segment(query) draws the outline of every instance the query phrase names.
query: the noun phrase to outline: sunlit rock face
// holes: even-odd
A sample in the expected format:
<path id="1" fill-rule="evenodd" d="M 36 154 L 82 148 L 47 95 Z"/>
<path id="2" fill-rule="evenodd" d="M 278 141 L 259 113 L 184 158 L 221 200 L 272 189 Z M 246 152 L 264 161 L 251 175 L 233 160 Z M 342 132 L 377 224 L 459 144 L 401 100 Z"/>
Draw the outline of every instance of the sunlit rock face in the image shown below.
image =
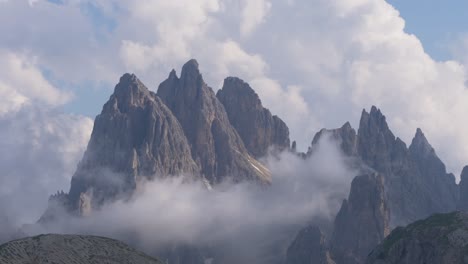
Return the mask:
<path id="1" fill-rule="evenodd" d="M 77 209 L 81 212 L 89 212 L 90 204 L 94 207 L 115 198 L 132 193 L 141 178 L 164 177 L 170 175 L 199 175 L 199 169 L 192 157 L 190 147 L 182 128 L 176 117 L 172 113 L 156 95 L 150 91 L 146 87 L 135 75 L 125 74 L 121 78 L 109 100 L 104 106 L 102 112 L 96 118 L 91 138 L 83 158 L 73 176 L 69 196 L 72 209 Z"/>
<path id="2" fill-rule="evenodd" d="M 223 105 L 228 115 L 230 122 L 241 137 L 247 149 L 253 156 L 258 158 L 266 156 L 269 150 L 274 151 L 281 151 L 290 148 L 289 130 L 286 124 L 277 116 L 273 116 L 269 110 L 263 107 L 262 103 L 259 97 L 251 87 L 247 83 L 236 77 L 229 77 L 224 80 L 224 86 L 218 91 L 216 95 Z"/>
<path id="3" fill-rule="evenodd" d="M 236 182 L 243 180 L 253 180 L 268 183 L 270 179 L 270 172 L 252 156 L 250 155 L 237 131 L 231 124 L 223 104 L 219 101 L 214 92 L 204 81 L 195 60 L 191 60 L 183 66 L 180 78 L 173 71 L 165 81 L 160 84 L 157 94 L 172 111 L 179 121 L 191 146 L 192 156 L 200 168 L 203 175 L 211 183 L 219 183 L 227 177 Z"/>

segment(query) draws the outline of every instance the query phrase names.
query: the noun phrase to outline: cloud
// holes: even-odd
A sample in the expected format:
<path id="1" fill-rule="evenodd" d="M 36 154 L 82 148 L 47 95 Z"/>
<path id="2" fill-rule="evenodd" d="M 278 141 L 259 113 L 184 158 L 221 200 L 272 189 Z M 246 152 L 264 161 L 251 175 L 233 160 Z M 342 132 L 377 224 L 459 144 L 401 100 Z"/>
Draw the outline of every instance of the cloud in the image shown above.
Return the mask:
<path id="1" fill-rule="evenodd" d="M 137 192 L 129 202 L 121 200 L 106 205 L 101 209 L 81 219 L 63 218 L 61 222 L 50 224 L 48 229 L 38 232 L 66 232 L 104 235 L 130 241 L 149 252 L 157 252 L 169 244 L 184 244 L 203 249 L 214 247 L 221 251 L 226 250 L 223 254 L 236 253 L 229 257 L 230 263 L 235 259 L 248 263 L 267 263 L 265 256 L 271 255 L 273 245 L 285 247 L 300 228 L 313 219 L 324 219 L 331 222 L 338 210 L 343 198 L 347 195 L 351 180 L 358 173 L 348 167 L 346 158 L 342 155 L 336 142 L 327 137 L 323 137 L 319 144 L 317 151 L 310 159 L 305 160 L 291 153 L 285 152 L 278 157 L 271 157 L 265 160 L 273 173 L 273 185 L 268 188 L 247 182 L 236 184 L 225 183 L 212 190 L 208 190 L 202 183 L 188 183 L 181 178 L 168 178 L 140 183 Z"/>
<path id="2" fill-rule="evenodd" d="M 15 225 L 19 225 L 36 221 L 47 205 L 48 196 L 60 189 L 68 189 L 70 179 L 74 169 L 86 146 L 92 127 L 92 121 L 85 117 L 60 113 L 57 108 L 65 103 L 71 98 L 71 94 L 55 87 L 46 80 L 38 67 L 37 58 L 26 55 L 0 50 L 0 57 L 3 63 L 0 67 L 0 166 L 0 214 L 9 218 Z"/>
<path id="3" fill-rule="evenodd" d="M 4 55 L 8 62 L 8 72 L 14 69 L 12 61 L 19 61 L 27 80 L 36 79 L 30 83 L 18 83 L 24 80 L 0 74 L 0 92 L 4 100 L 0 109 L 4 114 L 19 110 L 31 100 L 55 107 L 66 101 L 67 93 L 52 87 L 40 73 L 45 70 L 60 81 L 82 83 L 90 80 L 94 82 L 115 82 L 123 71 L 134 72 L 151 87 L 156 87 L 167 75 L 171 68 L 176 68 L 190 58 L 197 58 L 206 81 L 215 89 L 220 88 L 223 78 L 228 75 L 236 75 L 248 81 L 259 94 L 265 106 L 285 120 L 290 127 L 292 138 L 298 140 L 299 148 L 305 149 L 311 140 L 314 132 L 323 127 L 338 127 L 346 121 L 351 121 L 356 128 L 362 108 L 375 104 L 382 109 L 395 133 L 409 143 L 417 127 L 421 127 L 451 171 L 458 172 L 468 160 L 468 126 L 465 121 L 468 110 L 466 62 L 461 52 L 457 61 L 434 61 L 424 50 L 418 38 L 405 32 L 405 22 L 397 10 L 383 0 L 348 0 L 240 1 L 220 0 L 172 1 L 146 0 L 141 2 L 104 0 L 97 1 L 71 0 L 58 5 L 45 1 L 37 1 L 31 9 L 27 1 L 3 1 L 0 11 L 0 32 L 4 37 L 0 46 L 4 54 L 14 54 L 13 60 Z M 95 21 L 99 19 L 116 25 L 102 27 Z M 93 15 L 89 8 L 99 10 L 99 16 Z"/>
<path id="4" fill-rule="evenodd" d="M 245 37 L 253 33 L 257 26 L 258 26 L 265 21 L 265 17 L 268 13 L 271 7 L 271 3 L 266 0 L 251 0 L 249 1 L 243 1 L 243 7 L 241 13 L 241 23 L 240 28 L 241 36 Z"/>

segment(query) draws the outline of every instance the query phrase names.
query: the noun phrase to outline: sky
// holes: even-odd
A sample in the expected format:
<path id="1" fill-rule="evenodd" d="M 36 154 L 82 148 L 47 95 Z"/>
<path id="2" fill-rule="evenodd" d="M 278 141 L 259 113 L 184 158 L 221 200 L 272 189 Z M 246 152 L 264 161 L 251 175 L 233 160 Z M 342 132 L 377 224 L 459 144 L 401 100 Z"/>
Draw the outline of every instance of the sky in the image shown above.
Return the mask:
<path id="1" fill-rule="evenodd" d="M 339 127 L 349 120 L 356 130 L 361 112 L 375 104 L 384 113 L 393 132 L 409 145 L 417 127 L 421 128 L 449 169 L 457 175 L 468 162 L 468 124 L 465 119 L 468 112 L 468 37 L 466 12 L 468 5 L 467 1 L 339 0 L 143 0 L 139 1 L 97 0 L 0 0 L 0 169 L 0 201 L 18 201 L 11 209 L 25 219 L 31 216 L 17 210 L 31 206 L 31 199 L 47 201 L 47 196 L 57 190 L 68 190 L 71 177 L 84 151 L 92 129 L 93 120 L 111 93 L 120 76 L 126 72 L 135 73 L 150 89 L 155 90 L 173 68 L 179 73 L 183 63 L 192 58 L 197 59 L 206 82 L 215 90 L 220 89 L 226 76 L 237 76 L 250 83 L 259 95 L 264 105 L 288 124 L 292 140 L 298 140 L 298 149 L 306 150 L 316 132 L 323 128 Z M 31 210 L 39 214 L 44 209 L 35 205 Z M 27 199 L 20 192 L 30 193 Z"/>

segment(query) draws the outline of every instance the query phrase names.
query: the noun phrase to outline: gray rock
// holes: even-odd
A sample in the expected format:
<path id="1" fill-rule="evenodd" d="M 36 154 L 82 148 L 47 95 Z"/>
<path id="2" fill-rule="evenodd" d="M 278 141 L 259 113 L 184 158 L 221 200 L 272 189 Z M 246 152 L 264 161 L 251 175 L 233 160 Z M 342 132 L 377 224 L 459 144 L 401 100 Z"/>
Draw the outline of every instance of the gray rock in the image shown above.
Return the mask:
<path id="1" fill-rule="evenodd" d="M 331 257 L 324 236 L 319 228 L 315 226 L 309 226 L 301 230 L 287 250 L 286 264 L 336 264 Z"/>
<path id="2" fill-rule="evenodd" d="M 318 143 L 325 135 L 329 135 L 332 140 L 336 140 L 338 142 L 341 149 L 343 153 L 349 156 L 357 156 L 357 145 L 358 141 L 357 136 L 355 130 L 351 126 L 349 122 L 346 122 L 341 128 L 335 129 L 323 129 L 318 132 L 314 137 L 311 146 L 307 155 L 311 155 Z"/>
<path id="3" fill-rule="evenodd" d="M 423 135 L 422 131 L 418 130 L 409 150 L 403 141 L 393 135 L 388 126 L 384 115 L 374 105 L 370 112 L 363 111 L 358 132 L 358 154 L 364 163 L 384 176 L 388 195 L 390 209 L 392 213 L 391 226 L 405 225 L 416 220 L 421 219 L 438 212 L 448 212 L 455 209 L 457 195 L 455 181 L 453 175 L 446 173 L 444 165 L 438 158 L 432 148 Z"/>
<path id="4" fill-rule="evenodd" d="M 460 179 L 461 179 L 459 185 L 459 198 L 458 209 L 464 211 L 468 211 L 468 166 L 465 166 L 462 171 Z"/>
<path id="5" fill-rule="evenodd" d="M 371 264 L 437 264 L 442 263 L 461 264 L 468 263 L 468 252 L 466 249 L 468 245 L 468 217 L 467 213 L 457 212 L 446 214 L 436 214 L 424 220 L 421 220 L 411 224 L 404 228 L 400 227 L 396 228 L 379 246 L 375 248 L 369 256 L 366 263 Z"/>
<path id="6" fill-rule="evenodd" d="M 0 263 L 19 264 L 27 264 L 31 263 L 38 264 L 54 263 L 69 264 L 81 263 L 96 264 L 106 263 L 107 264 L 162 264 L 162 262 L 141 252 L 131 248 L 125 244 L 116 240 L 102 237 L 73 235 L 41 235 L 39 236 L 26 238 L 12 241 L 0 246 Z"/>
<path id="7" fill-rule="evenodd" d="M 190 60 L 183 66 L 180 79 L 173 70 L 167 79 L 159 85 L 157 94 L 172 111 L 179 121 L 191 146 L 192 156 L 199 166 L 203 175 L 213 184 L 220 182 L 228 177 L 235 182 L 247 179 L 267 183 L 271 180 L 270 172 L 247 151 L 241 138 L 231 124 L 223 105 L 217 98 L 211 88 L 205 83 L 195 60 Z"/>
<path id="8" fill-rule="evenodd" d="M 447 173 L 445 165 L 438 157 L 434 149 L 429 143 L 421 129 L 418 128 L 409 148 L 409 152 L 412 158 L 415 162 L 422 180 L 425 184 L 426 189 L 425 190 L 431 197 L 430 205 L 432 213 L 438 212 L 439 213 L 452 211 L 456 209 L 456 204 L 459 198 L 458 195 L 458 188 L 453 174 Z"/>
<path id="9" fill-rule="evenodd" d="M 257 158 L 265 156 L 270 148 L 274 148 L 279 151 L 290 149 L 289 129 L 285 123 L 277 116 L 273 116 L 268 109 L 264 108 L 259 97 L 251 87 L 241 79 L 234 77 L 229 77 L 224 80 L 224 86 L 217 92 L 216 96 L 224 106 L 229 118 L 230 122 L 236 130 L 242 139 L 246 147 L 253 156 Z"/>
<path id="10" fill-rule="evenodd" d="M 132 193 L 139 180 L 172 175 L 199 175 L 200 170 L 192 157 L 190 147 L 183 130 L 177 119 L 158 97 L 144 86 L 135 75 L 125 74 L 121 78 L 108 102 L 104 106 L 102 112 L 96 118 L 92 134 L 86 151 L 72 179 L 69 196 L 72 209 L 83 209 L 78 208 L 80 204 L 89 206 L 90 199 L 93 207 L 99 206 L 106 201 Z"/>
<path id="11" fill-rule="evenodd" d="M 341 208 L 336 217 L 334 225 L 334 229 L 331 241 L 331 250 L 333 257 L 337 263 L 343 264 L 362 263 L 374 247 L 380 243 L 389 232 L 389 219 L 390 215 L 385 194 L 384 181 L 383 176 L 377 174 L 357 176 L 352 182 L 350 194 L 348 200 L 344 200 Z"/>

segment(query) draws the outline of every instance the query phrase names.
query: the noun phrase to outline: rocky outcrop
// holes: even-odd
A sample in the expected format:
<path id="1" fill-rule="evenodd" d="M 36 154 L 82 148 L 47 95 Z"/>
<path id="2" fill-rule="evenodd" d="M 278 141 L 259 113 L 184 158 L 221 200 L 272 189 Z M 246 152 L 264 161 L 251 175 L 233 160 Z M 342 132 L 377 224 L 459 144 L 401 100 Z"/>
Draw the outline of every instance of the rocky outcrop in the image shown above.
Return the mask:
<path id="1" fill-rule="evenodd" d="M 108 102 L 104 106 L 102 112 L 96 118 L 92 134 L 86 151 L 72 179 L 69 196 L 72 209 L 88 210 L 82 206 L 88 206 L 91 200 L 93 208 L 108 200 L 127 194 L 131 194 L 140 178 L 165 177 L 169 175 L 198 175 L 200 171 L 191 154 L 191 150 L 182 128 L 177 119 L 159 98 L 147 89 L 135 75 L 125 74 L 121 78 Z"/>
<path id="2" fill-rule="evenodd" d="M 458 199 L 458 188 L 453 174 L 447 173 L 445 165 L 438 157 L 433 147 L 429 143 L 421 129 L 418 128 L 409 148 L 409 152 L 416 165 L 423 182 L 425 183 L 425 191 L 431 196 L 431 201 L 430 201 L 433 212 L 449 212 L 455 210 Z"/>
<path id="3" fill-rule="evenodd" d="M 286 124 L 278 117 L 271 114 L 269 110 L 263 107 L 260 98 L 252 88 L 246 83 L 240 79 L 235 77 L 229 77 L 224 80 L 224 86 L 217 92 L 216 96 L 224 106 L 229 118 L 230 122 L 236 130 L 244 142 L 245 146 L 252 155 L 257 158 L 265 156 L 270 148 L 275 148 L 280 151 L 290 148 L 289 130 Z"/>
<path id="4" fill-rule="evenodd" d="M 324 236 L 319 228 L 315 226 L 310 226 L 301 230 L 287 250 L 286 264 L 335 264 L 330 255 Z"/>
<path id="5" fill-rule="evenodd" d="M 247 179 L 263 182 L 270 182 L 270 173 L 262 164 L 249 154 L 241 138 L 232 125 L 222 103 L 218 100 L 213 91 L 204 81 L 195 60 L 191 60 L 183 66 L 180 79 L 173 70 L 167 79 L 159 85 L 157 94 L 172 111 L 182 126 L 191 148 L 192 156 L 199 166 L 203 175 L 213 184 L 220 182 L 228 177 L 235 182 Z"/>
<path id="6" fill-rule="evenodd" d="M 385 179 L 389 202 L 389 206 L 392 213 L 391 226 L 404 225 L 438 212 L 448 212 L 456 208 L 456 187 L 453 175 L 446 173 L 444 164 L 440 161 L 420 130 L 418 130 L 410 148 L 400 139 L 395 137 L 388 127 L 385 116 L 376 107 L 372 107 L 370 113 L 363 111 L 358 132 L 358 154 L 365 164 L 383 175 Z"/>
<path id="7" fill-rule="evenodd" d="M 341 208 L 336 217 L 334 225 L 334 229 L 331 241 L 331 251 L 334 259 L 337 263 L 342 264 L 363 263 L 366 257 L 376 245 L 380 243 L 389 232 L 389 211 L 385 194 L 384 179 L 381 175 L 375 174 L 358 176 L 352 181 L 350 194 L 348 200 L 344 200 Z"/>
<path id="8" fill-rule="evenodd" d="M 349 122 L 346 122 L 341 128 L 335 129 L 323 129 L 318 132 L 314 137 L 311 146 L 307 155 L 311 155 L 315 148 L 318 144 L 320 140 L 324 138 L 324 136 L 329 136 L 333 140 L 337 141 L 341 149 L 345 155 L 352 156 L 357 156 L 357 141 L 358 143 L 356 131 L 352 128 Z"/>
<path id="9" fill-rule="evenodd" d="M 465 166 L 462 171 L 460 178 L 459 189 L 459 195 L 458 210 L 464 211 L 468 211 L 468 166 Z"/>
<path id="10" fill-rule="evenodd" d="M 39 264 L 54 263 L 70 264 L 75 263 L 81 263 L 98 264 L 102 263 L 115 264 L 133 263 L 146 264 L 162 264 L 162 262 L 141 252 L 131 248 L 125 244 L 116 240 L 102 237 L 73 235 L 40 235 L 40 236 L 25 238 L 9 242 L 0 246 L 0 263 L 18 264 L 29 263 Z"/>
<path id="11" fill-rule="evenodd" d="M 467 263 L 468 259 L 468 217 L 467 213 L 457 212 L 446 214 L 436 214 L 424 220 L 418 221 L 404 228 L 400 227 L 395 229 L 379 246 L 375 248 L 369 256 L 366 263 L 371 264 L 432 264 L 447 263 L 460 264 Z"/>

